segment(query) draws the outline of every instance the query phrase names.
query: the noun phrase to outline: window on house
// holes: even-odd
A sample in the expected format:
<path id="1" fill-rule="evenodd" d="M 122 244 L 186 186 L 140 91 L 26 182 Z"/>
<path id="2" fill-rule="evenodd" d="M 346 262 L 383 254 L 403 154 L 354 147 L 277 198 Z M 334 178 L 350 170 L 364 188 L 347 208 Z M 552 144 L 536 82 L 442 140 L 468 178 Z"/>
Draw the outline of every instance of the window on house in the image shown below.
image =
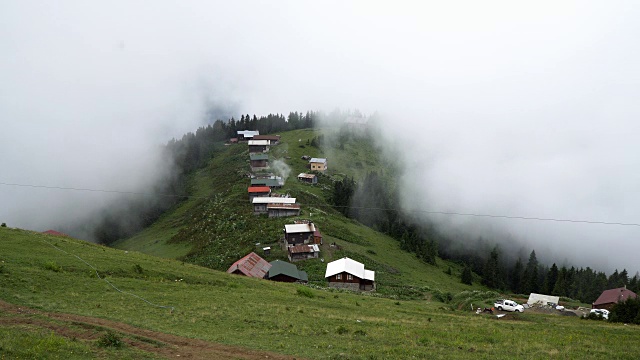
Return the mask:
<path id="1" fill-rule="evenodd" d="M 336 276 L 336 280 L 341 280 L 342 276 L 341 278 L 341 274 L 337 274 Z"/>
<path id="2" fill-rule="evenodd" d="M 353 280 L 353 276 L 351 274 L 347 274 L 347 280 Z"/>

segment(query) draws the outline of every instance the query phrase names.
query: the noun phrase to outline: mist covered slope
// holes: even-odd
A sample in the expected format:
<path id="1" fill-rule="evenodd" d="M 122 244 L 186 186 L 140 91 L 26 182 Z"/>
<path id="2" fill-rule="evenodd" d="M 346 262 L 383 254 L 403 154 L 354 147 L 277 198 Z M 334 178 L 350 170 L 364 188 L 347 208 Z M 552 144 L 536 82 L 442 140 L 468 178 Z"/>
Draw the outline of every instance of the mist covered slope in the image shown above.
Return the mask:
<path id="1" fill-rule="evenodd" d="M 352 178 L 359 180 L 372 170 L 391 177 L 393 170 L 370 141 L 354 138 L 330 147 L 322 136 L 331 130 L 302 129 L 281 133 L 281 143 L 270 150 L 271 163 L 278 162 L 277 173 L 288 177 L 285 186 L 277 193 L 287 193 L 296 198 L 302 209 L 300 218 L 313 220 L 325 238 L 320 252 L 324 262 L 316 259 L 295 263 L 308 272 L 311 283 L 324 284 L 324 272 L 327 262 L 347 256 L 364 263 L 367 269 L 375 270 L 379 292 L 414 297 L 428 296 L 434 292 L 456 292 L 479 287 L 476 280 L 471 287 L 460 283 L 461 265 L 437 259 L 436 266 L 427 264 L 411 253 L 401 249 L 398 241 L 345 217 L 329 204 L 333 186 L 332 179 Z M 247 195 L 249 164 L 248 147 L 246 143 L 230 145 L 215 153 L 207 166 L 191 174 L 188 183 L 190 197 L 163 215 L 158 221 L 132 237 L 112 244 L 116 248 L 143 252 L 148 254 L 177 259 L 223 271 L 239 258 L 252 251 L 262 254 L 262 247 L 271 246 L 273 253 L 264 257 L 269 261 L 277 259 L 286 260 L 286 254 L 278 245 L 285 224 L 292 223 L 295 218 L 270 219 L 265 216 L 254 216 Z M 320 176 L 318 185 L 313 186 L 301 183 L 296 179 L 297 174 L 308 170 L 303 155 L 328 158 L 329 174 Z M 331 242 L 339 245 L 341 249 L 330 247 Z"/>

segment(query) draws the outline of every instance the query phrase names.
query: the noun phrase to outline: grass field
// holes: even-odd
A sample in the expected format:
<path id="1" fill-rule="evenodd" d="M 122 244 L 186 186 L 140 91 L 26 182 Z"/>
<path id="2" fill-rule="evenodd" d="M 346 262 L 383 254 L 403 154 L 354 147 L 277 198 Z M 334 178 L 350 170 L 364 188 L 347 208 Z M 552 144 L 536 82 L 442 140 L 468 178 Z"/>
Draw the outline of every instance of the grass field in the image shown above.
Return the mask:
<path id="1" fill-rule="evenodd" d="M 348 359 L 455 358 L 505 359 L 521 358 L 534 359 L 562 358 L 579 359 L 636 359 L 640 357 L 640 327 L 581 320 L 575 317 L 529 314 L 516 314 L 500 319 L 487 315 L 478 315 L 465 308 L 456 310 L 440 302 L 421 300 L 403 300 L 325 290 L 235 276 L 182 262 L 14 229 L 0 228 L 0 300 L 45 311 L 69 313 L 114 320 L 148 329 L 192 338 L 316 359 L 344 358 Z M 59 354 L 70 351 L 81 353 L 83 358 L 138 358 L 125 350 L 102 350 L 94 341 L 65 339 L 35 329 L 2 326 L 4 336 L 0 337 L 0 354 L 15 354 L 23 335 L 30 341 L 28 358 L 45 358 L 45 354 Z M 91 268 L 78 259 L 76 255 L 98 269 L 99 273 L 123 291 L 134 293 L 155 304 L 175 307 L 174 311 L 153 306 L 133 296 L 121 293 L 97 277 Z M 14 315 L 0 312 L 0 322 Z"/>

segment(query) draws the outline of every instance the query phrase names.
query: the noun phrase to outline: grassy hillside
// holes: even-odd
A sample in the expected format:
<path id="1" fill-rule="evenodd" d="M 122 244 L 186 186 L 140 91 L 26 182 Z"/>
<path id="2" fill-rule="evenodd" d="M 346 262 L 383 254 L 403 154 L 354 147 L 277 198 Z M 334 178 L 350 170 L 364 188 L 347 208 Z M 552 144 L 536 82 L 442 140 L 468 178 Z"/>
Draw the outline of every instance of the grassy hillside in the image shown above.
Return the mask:
<path id="1" fill-rule="evenodd" d="M 332 188 L 332 177 L 341 178 L 346 175 L 360 178 L 370 171 L 389 172 L 394 169 L 367 141 L 353 137 L 339 141 L 324 136 L 326 146 L 318 147 L 310 145 L 315 137 L 318 143 L 326 131 L 307 129 L 281 133 L 281 144 L 271 148 L 270 154 L 271 162 L 278 160 L 287 164 L 288 177 L 284 187 L 277 191 L 296 197 L 302 206 L 301 218 L 313 220 L 325 236 L 321 256 L 325 261 L 309 260 L 297 264 L 309 273 L 311 282 L 324 285 L 324 270 L 328 261 L 347 256 L 362 262 L 368 268 L 376 271 L 378 291 L 384 294 L 419 297 L 428 296 L 434 291 L 455 293 L 474 288 L 461 284 L 458 278 L 462 269 L 456 264 L 440 261 L 438 266 L 428 265 L 409 253 L 401 250 L 397 241 L 344 217 L 327 204 Z M 196 172 L 190 179 L 190 198 L 166 214 L 153 225 L 133 237 L 113 244 L 115 248 L 140 251 L 148 254 L 178 259 L 219 270 L 225 270 L 236 260 L 250 252 L 270 245 L 274 250 L 267 260 L 286 259 L 286 253 L 278 247 L 284 224 L 291 223 L 294 218 L 270 219 L 265 216 L 254 216 L 247 195 L 249 164 L 248 146 L 245 142 L 228 146 L 216 153 L 207 167 Z M 297 181 L 296 175 L 307 170 L 307 161 L 300 158 L 304 155 L 328 158 L 329 172 L 320 176 L 318 184 L 314 186 Z M 343 248 L 338 251 L 328 245 L 334 242 Z M 452 267 L 452 276 L 443 272 Z"/>
<path id="2" fill-rule="evenodd" d="M 235 276 L 182 262 L 93 245 L 89 243 L 0 227 L 0 300 L 23 307 L 35 308 L 38 312 L 68 313 L 120 322 L 160 332 L 231 345 L 315 359 L 347 359 L 454 358 L 509 359 L 517 358 L 634 359 L 640 357 L 640 327 L 581 320 L 574 317 L 528 314 L 511 314 L 501 319 L 487 315 L 477 315 L 467 309 L 453 310 L 441 303 L 421 300 L 400 300 L 325 290 Z M 159 358 L 154 349 L 173 350 L 166 344 L 147 341 L 149 353 L 126 346 L 122 349 L 100 348 L 96 340 L 65 337 L 45 331 L 38 324 L 39 315 L 29 311 L 12 313 L 0 308 L 0 354 L 6 358 Z M 98 268 L 99 273 L 123 291 L 130 292 L 155 304 L 173 306 L 174 310 L 152 306 L 136 297 L 116 291 L 112 286 L 97 278 L 93 270 L 77 257 Z M 30 320 L 29 325 L 16 325 L 21 318 Z"/>

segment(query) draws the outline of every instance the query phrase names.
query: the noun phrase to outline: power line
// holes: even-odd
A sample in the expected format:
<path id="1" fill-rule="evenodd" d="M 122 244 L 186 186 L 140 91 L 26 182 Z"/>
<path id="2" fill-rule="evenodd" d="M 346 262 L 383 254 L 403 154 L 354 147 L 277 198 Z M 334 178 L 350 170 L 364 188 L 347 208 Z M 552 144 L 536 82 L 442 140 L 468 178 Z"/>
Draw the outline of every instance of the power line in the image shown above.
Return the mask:
<path id="1" fill-rule="evenodd" d="M 404 211 L 436 215 L 443 215 L 490 218 L 520 220 L 568 223 L 575 223 L 601 225 L 620 226 L 629 226 L 640 227 L 640 223 L 613 222 L 593 220 L 570 219 L 518 216 L 510 215 L 455 212 L 420 210 L 422 209 L 405 210 L 389 208 L 363 207 L 330 205 L 326 203 L 325 207 L 337 208 L 345 208 L 363 210 L 371 210 L 400 212 Z M 0 182 L 0 185 L 22 187 L 61 190 L 80 191 L 104 193 L 132 195 L 168 197 L 196 199 L 212 199 L 208 196 L 199 196 L 157 193 L 149 193 L 126 191 L 65 187 L 27 184 L 8 183 Z"/>

